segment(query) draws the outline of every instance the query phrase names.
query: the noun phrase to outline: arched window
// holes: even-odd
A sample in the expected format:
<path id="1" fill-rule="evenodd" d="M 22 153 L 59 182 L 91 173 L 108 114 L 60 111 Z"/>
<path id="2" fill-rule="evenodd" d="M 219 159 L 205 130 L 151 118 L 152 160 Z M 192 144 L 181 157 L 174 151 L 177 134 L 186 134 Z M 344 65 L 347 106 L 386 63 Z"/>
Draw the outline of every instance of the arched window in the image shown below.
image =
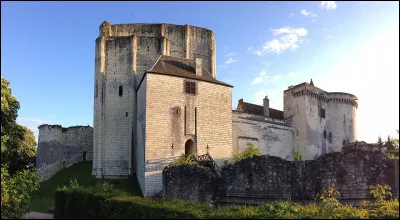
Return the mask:
<path id="1" fill-rule="evenodd" d="M 119 86 L 119 96 L 122 96 L 123 94 L 123 90 L 122 86 Z"/>

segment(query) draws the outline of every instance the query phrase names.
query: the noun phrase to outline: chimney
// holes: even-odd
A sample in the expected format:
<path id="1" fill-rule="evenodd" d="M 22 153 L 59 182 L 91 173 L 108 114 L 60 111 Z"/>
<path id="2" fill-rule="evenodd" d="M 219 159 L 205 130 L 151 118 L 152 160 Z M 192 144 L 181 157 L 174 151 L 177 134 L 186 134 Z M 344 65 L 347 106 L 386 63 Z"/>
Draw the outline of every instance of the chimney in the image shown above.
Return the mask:
<path id="1" fill-rule="evenodd" d="M 269 101 L 268 96 L 264 96 L 266 97 L 263 99 L 264 115 L 265 117 L 269 117 Z"/>
<path id="2" fill-rule="evenodd" d="M 202 76 L 202 59 L 200 58 L 195 58 L 195 74 L 198 76 Z"/>

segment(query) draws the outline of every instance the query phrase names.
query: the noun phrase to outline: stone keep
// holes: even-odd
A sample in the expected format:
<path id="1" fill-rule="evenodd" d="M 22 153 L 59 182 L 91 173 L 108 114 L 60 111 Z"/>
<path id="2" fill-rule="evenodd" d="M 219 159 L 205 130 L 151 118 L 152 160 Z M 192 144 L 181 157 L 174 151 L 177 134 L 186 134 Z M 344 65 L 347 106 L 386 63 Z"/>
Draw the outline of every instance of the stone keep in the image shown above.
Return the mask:
<path id="1" fill-rule="evenodd" d="M 134 167 L 138 164 L 142 165 L 142 161 L 137 161 L 133 158 L 139 157 L 134 152 L 137 145 L 137 112 L 140 105 L 139 101 L 145 101 L 147 94 L 151 94 L 148 90 L 142 97 L 137 94 L 138 87 L 146 71 L 151 69 L 161 55 L 165 55 L 173 57 L 191 59 L 200 58 L 203 66 L 214 79 L 216 75 L 216 60 L 215 41 L 213 32 L 207 29 L 186 25 L 156 24 L 126 24 L 112 25 L 105 21 L 100 27 L 99 36 L 96 40 L 95 61 L 94 103 L 93 166 L 92 174 L 97 177 L 118 178 L 130 175 L 134 169 L 142 169 L 142 167 Z M 160 96 L 155 102 L 164 100 Z"/>

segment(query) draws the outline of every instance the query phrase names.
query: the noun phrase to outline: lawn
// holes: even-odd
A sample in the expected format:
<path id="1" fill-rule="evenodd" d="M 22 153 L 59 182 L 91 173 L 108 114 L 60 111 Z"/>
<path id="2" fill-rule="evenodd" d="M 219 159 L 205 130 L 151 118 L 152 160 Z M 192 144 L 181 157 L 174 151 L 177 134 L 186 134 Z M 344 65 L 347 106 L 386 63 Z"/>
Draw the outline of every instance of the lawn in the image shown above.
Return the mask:
<path id="1" fill-rule="evenodd" d="M 79 163 L 61 171 L 55 175 L 50 179 L 41 183 L 39 190 L 33 193 L 29 209 L 30 211 L 43 212 L 49 212 L 49 208 L 54 210 L 55 206 L 54 199 L 54 193 L 58 186 L 69 185 L 71 180 L 76 179 L 79 185 L 86 186 L 93 186 L 99 183 L 104 181 L 108 182 L 112 184 L 117 188 L 134 195 L 140 196 L 141 195 L 139 186 L 134 175 L 128 179 L 114 180 L 106 180 L 98 179 L 91 175 L 92 167 L 92 162 L 86 162 L 82 163 Z"/>

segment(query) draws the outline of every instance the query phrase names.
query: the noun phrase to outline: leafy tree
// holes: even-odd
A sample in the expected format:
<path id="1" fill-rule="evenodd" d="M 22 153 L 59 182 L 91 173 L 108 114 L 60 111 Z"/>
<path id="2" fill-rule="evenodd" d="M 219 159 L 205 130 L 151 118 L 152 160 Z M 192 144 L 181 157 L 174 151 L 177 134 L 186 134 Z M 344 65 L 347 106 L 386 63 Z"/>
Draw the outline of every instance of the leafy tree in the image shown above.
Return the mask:
<path id="1" fill-rule="evenodd" d="M 25 126 L 17 125 L 16 120 L 18 114 L 18 110 L 20 106 L 18 100 L 12 95 L 12 91 L 7 80 L 1 77 L 1 164 L 7 166 L 10 174 L 15 174 L 17 171 L 33 167 L 35 166 L 36 144 L 35 138 L 33 132 Z"/>
<path id="2" fill-rule="evenodd" d="M 32 192 L 39 189 L 39 185 L 40 179 L 36 175 L 34 169 L 30 170 L 26 169 L 21 171 L 16 172 L 14 175 L 10 175 L 6 166 L 2 165 L 1 170 L 1 218 L 21 218 L 23 214 L 27 212 Z"/>

